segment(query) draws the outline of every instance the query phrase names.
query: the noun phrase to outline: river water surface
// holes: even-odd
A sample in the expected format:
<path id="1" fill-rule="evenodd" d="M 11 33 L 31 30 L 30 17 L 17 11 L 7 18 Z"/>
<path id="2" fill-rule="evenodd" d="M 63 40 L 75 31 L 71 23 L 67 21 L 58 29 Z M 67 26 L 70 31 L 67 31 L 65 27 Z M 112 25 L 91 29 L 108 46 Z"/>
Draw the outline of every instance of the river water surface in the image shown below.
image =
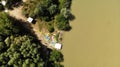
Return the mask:
<path id="1" fill-rule="evenodd" d="M 64 37 L 63 44 L 64 44 L 63 47 L 62 51 L 64 55 L 64 63 L 65 67 L 120 67 L 120 0 L 73 0 L 72 7 L 72 12 L 76 17 L 76 19 L 75 20 L 71 22 L 72 29 L 70 32 L 66 32 Z"/>

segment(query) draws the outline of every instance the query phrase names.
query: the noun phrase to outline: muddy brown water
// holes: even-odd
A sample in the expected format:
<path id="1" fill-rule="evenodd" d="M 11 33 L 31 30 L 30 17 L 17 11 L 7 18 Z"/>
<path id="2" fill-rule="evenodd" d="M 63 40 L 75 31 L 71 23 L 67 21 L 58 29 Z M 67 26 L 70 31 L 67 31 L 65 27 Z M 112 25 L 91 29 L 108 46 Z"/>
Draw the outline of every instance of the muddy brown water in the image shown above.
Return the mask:
<path id="1" fill-rule="evenodd" d="M 73 0 L 72 7 L 72 12 L 76 17 L 76 19 L 70 23 L 73 28 L 70 32 L 66 32 L 64 36 L 63 43 L 63 47 L 62 51 L 64 55 L 64 63 L 65 67 L 120 67 L 120 0 Z"/>

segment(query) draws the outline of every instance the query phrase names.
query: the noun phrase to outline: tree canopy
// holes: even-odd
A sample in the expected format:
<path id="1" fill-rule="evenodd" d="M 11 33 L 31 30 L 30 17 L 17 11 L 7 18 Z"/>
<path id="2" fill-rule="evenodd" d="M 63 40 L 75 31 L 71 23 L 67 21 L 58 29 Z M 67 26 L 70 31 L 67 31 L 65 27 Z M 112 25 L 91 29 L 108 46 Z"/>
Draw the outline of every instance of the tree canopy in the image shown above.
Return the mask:
<path id="1" fill-rule="evenodd" d="M 55 61 L 60 59 L 61 60 L 60 58 L 64 58 L 61 56 L 61 52 L 57 51 L 57 50 L 55 51 L 48 48 L 43 48 L 43 46 L 40 41 L 37 40 L 34 36 L 30 35 L 31 34 L 23 31 L 30 31 L 24 27 L 22 26 L 24 25 L 18 24 L 20 25 L 16 24 L 21 22 L 19 21 L 5 13 L 1 12 L 3 13 L 0 13 L 0 67 L 47 67 L 45 66 L 50 67 L 55 67 L 53 66 L 57 67 L 61 66 L 60 62 L 62 61 Z M 21 34 L 21 32 L 24 32 L 24 33 Z M 46 51 L 43 50 L 46 49 Z M 55 60 L 54 58 L 55 56 Z"/>
<path id="2" fill-rule="evenodd" d="M 40 47 L 40 43 L 35 42 L 31 42 L 33 41 L 33 38 L 30 36 L 25 35 L 23 36 L 11 36 L 6 38 L 5 41 L 5 45 L 4 43 L 0 43 L 1 50 L 0 48 L 1 51 L 3 48 L 7 48 L 4 50 L 5 51 L 0 53 L 0 59 L 1 57 L 0 61 L 1 65 L 0 66 L 4 64 L 8 66 L 13 66 L 15 65 L 20 67 L 25 64 L 25 65 L 29 66 L 30 65 L 32 66 L 31 64 L 35 64 L 35 65 L 39 63 L 43 66 L 41 67 L 43 67 L 44 63 L 41 57 L 40 56 L 40 52 L 39 52 L 41 45 Z M 34 66 L 34 67 L 38 67 L 36 66 Z M 2 47 L 5 46 L 7 47 Z M 7 59 L 4 59 L 5 58 Z M 4 61 L 6 62 L 3 62 Z"/>
<path id="3" fill-rule="evenodd" d="M 25 3 L 24 4 L 23 13 L 26 17 L 30 17 L 29 16 L 34 18 L 39 19 L 43 21 L 50 22 L 55 20 L 56 21 L 51 24 L 52 25 L 55 23 L 56 23 L 56 27 L 60 30 L 65 30 L 70 28 L 69 21 L 70 19 L 68 18 L 72 15 L 70 11 L 71 1 L 72 0 L 38 0 L 32 1 L 34 0 L 30 0 Z M 54 26 L 49 26 L 48 27 L 48 31 L 52 32 L 51 31 L 51 30 L 53 31 Z M 57 19 L 54 18 L 58 17 L 57 18 Z"/>
<path id="4" fill-rule="evenodd" d="M 0 32 L 1 30 L 0 35 L 5 35 L 3 36 L 7 35 L 11 35 L 13 33 L 17 33 L 18 31 L 17 27 L 12 25 L 14 25 L 14 21 L 13 23 L 14 19 L 13 21 L 12 18 L 3 12 L 1 14 L 0 12 L 1 17 L 0 15 Z"/>

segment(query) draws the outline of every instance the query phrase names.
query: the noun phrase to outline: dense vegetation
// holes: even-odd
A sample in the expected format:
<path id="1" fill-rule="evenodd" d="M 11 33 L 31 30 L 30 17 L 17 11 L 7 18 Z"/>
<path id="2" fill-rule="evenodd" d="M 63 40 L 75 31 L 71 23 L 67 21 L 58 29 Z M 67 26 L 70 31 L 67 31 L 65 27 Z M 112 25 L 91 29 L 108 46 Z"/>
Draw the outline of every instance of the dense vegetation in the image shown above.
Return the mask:
<path id="1" fill-rule="evenodd" d="M 21 25 L 21 21 L 14 19 L 16 18 L 11 17 L 7 14 L 3 13 L 0 13 L 0 67 L 64 67 L 59 63 L 63 61 L 63 56 L 60 52 L 56 50 L 52 50 L 47 48 L 40 43 L 35 37 L 36 36 L 29 34 L 31 33 L 29 29 L 31 28 L 28 29 L 25 27 L 29 27 L 29 24 L 28 26 L 24 26 L 23 22 Z"/>
<path id="2" fill-rule="evenodd" d="M 21 2 L 22 4 L 22 0 L 5 0 L 6 2 L 5 8 L 6 7 L 9 9 L 13 9 L 13 7 L 16 7 L 20 5 Z"/>
<path id="3" fill-rule="evenodd" d="M 54 31 L 54 26 L 58 28 L 60 30 L 69 30 L 71 28 L 69 24 L 69 20 L 72 19 L 69 17 L 73 16 L 70 11 L 70 7 L 71 3 L 72 0 L 29 0 L 25 3 L 24 4 L 23 13 L 26 17 L 30 17 L 29 16 L 33 18 L 39 19 L 43 21 L 45 21 L 51 24 L 49 25 L 48 23 L 49 27 L 48 25 L 48 29 L 50 32 Z M 54 24 L 55 22 L 55 26 Z"/>
<path id="4" fill-rule="evenodd" d="M 63 56 L 60 51 L 53 49 L 54 50 L 47 48 L 48 47 L 42 45 L 41 42 L 36 39 L 36 35 L 35 37 L 33 30 L 32 32 L 32 28 L 29 23 L 22 23 L 22 20 L 18 20 L 13 17 L 12 17 L 5 13 L 1 12 L 0 13 L 0 67 L 62 67 L 64 66 L 59 63 L 63 61 Z M 27 2 L 23 3 L 23 13 L 26 17 L 30 17 L 29 16 L 37 20 L 45 21 L 46 25 L 48 28 L 49 32 L 53 32 L 55 29 L 56 28 L 59 30 L 70 30 L 71 28 L 69 24 L 69 21 L 73 19 L 74 19 L 74 17 L 71 13 L 70 11 L 71 1 L 73 0 L 27 0 Z M 0 11 L 2 11 L 6 8 L 10 9 L 14 9 L 12 8 L 15 7 L 19 6 L 22 2 L 22 0 L 4 0 L 6 1 L 6 5 L 4 7 L 1 3 L 0 6 Z"/>

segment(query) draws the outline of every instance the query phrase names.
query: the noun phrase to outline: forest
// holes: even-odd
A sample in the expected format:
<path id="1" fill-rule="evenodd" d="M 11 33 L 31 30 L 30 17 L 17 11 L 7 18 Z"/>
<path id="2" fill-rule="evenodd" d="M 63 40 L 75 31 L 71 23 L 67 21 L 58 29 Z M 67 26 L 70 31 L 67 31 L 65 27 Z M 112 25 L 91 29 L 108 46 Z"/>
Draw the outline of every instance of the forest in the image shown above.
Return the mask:
<path id="1" fill-rule="evenodd" d="M 32 0 L 27 0 L 27 2 L 23 3 L 23 15 L 25 15 L 27 17 L 31 17 L 37 20 L 45 21 L 48 25 L 48 28 L 49 32 L 54 32 L 55 29 L 67 31 L 71 29 L 71 27 L 69 23 L 69 21 L 74 19 L 75 18 L 70 11 L 72 10 L 70 8 L 72 0 L 34 0 L 36 1 Z"/>
<path id="2" fill-rule="evenodd" d="M 1 12 L 0 15 L 0 67 L 62 67 L 64 66 L 59 63 L 62 61 L 63 61 L 63 56 L 61 52 L 57 50 L 53 49 L 53 50 L 46 47 L 41 44 L 30 31 L 30 30 L 26 28 L 25 24 L 19 20 L 14 19 L 16 18 L 11 17 L 7 14 L 3 12 Z"/>

